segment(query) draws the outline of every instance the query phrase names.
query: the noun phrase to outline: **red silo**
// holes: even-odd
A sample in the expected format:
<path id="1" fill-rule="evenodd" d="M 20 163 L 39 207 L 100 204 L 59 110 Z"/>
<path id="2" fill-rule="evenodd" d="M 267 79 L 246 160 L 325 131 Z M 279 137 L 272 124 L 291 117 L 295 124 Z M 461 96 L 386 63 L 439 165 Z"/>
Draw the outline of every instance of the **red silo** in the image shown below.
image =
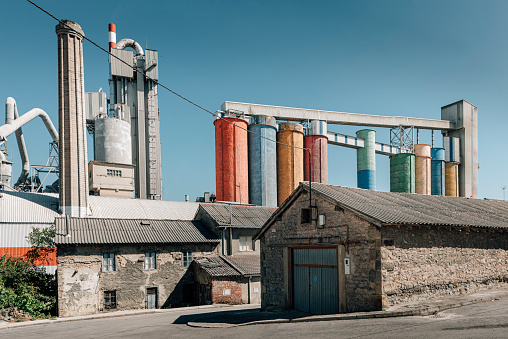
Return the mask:
<path id="1" fill-rule="evenodd" d="M 321 135 L 306 135 L 304 138 L 304 147 L 311 149 L 310 169 L 311 167 L 312 182 L 317 182 L 327 184 L 328 182 L 328 168 L 327 151 L 327 147 L 328 137 Z M 304 152 L 304 180 L 309 182 L 309 154 L 306 149 Z"/>
<path id="2" fill-rule="evenodd" d="M 248 124 L 246 120 L 235 118 L 222 118 L 214 121 L 215 129 L 216 165 L 216 199 L 219 201 L 226 201 L 244 203 L 248 203 L 248 157 L 247 130 Z"/>

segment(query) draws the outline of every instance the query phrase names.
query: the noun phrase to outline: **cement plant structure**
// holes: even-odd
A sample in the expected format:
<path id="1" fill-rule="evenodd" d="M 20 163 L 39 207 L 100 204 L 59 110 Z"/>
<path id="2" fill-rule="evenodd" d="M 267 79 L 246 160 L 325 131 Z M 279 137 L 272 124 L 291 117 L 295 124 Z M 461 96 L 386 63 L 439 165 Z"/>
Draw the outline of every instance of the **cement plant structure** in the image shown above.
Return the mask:
<path id="1" fill-rule="evenodd" d="M 477 108 L 464 99 L 441 108 L 441 120 L 347 113 L 233 102 L 226 101 L 215 115 L 217 195 L 217 200 L 221 200 L 269 206 L 279 206 L 298 185 L 300 181 L 308 180 L 327 184 L 327 144 L 357 149 L 357 180 L 359 188 L 375 189 L 375 153 L 390 156 L 390 191 L 395 192 L 456 196 L 478 198 L 478 141 Z M 390 144 L 375 143 L 375 130 L 367 129 L 358 131 L 355 137 L 327 131 L 327 124 L 391 128 Z M 443 136 L 443 148 L 435 148 L 431 145 L 414 143 L 414 130 L 432 130 L 432 145 L 434 142 L 434 131 L 440 131 Z M 310 162 L 304 148 L 312 150 Z M 274 142 L 275 138 L 279 142 L 275 152 Z M 247 138 L 247 129 L 252 132 Z M 249 174 L 244 170 L 249 167 Z"/>

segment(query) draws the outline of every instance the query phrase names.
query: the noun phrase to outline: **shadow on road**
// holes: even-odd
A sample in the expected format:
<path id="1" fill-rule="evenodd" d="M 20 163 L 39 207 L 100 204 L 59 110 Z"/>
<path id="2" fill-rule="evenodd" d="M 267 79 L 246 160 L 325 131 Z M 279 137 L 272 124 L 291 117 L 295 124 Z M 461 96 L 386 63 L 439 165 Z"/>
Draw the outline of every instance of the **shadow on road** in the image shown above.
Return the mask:
<path id="1" fill-rule="evenodd" d="M 182 315 L 173 322 L 175 324 L 186 324 L 190 322 L 204 324 L 218 324 L 239 325 L 255 321 L 281 319 L 295 319 L 309 316 L 309 314 L 293 310 L 262 311 L 259 307 L 257 309 L 221 311 L 203 314 Z"/>

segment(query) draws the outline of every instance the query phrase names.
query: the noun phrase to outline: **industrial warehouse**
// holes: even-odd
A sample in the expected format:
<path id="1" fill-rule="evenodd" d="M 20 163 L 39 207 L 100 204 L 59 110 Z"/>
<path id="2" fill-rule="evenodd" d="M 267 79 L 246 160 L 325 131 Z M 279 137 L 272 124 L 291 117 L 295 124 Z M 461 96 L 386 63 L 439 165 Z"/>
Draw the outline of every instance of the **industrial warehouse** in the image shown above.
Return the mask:
<path id="1" fill-rule="evenodd" d="M 346 113 L 225 101 L 214 115 L 216 196 L 212 199 L 209 192 L 199 201 L 163 201 L 161 178 L 161 135 L 158 104 L 159 62 L 158 51 L 145 49 L 133 39 L 116 40 L 116 25 L 109 24 L 109 92 L 84 92 L 83 30 L 77 23 L 66 20 L 57 25 L 59 109 L 58 130 L 43 110 L 35 108 L 20 116 L 14 98 L 7 98 L 5 124 L 0 127 L 0 146 L 15 134 L 23 169 L 15 184 L 6 148 L 0 148 L 0 235 L 0 254 L 22 256 L 31 248 L 26 238 L 32 228 L 44 228 L 56 225 L 56 252 L 44 262 L 35 262 L 58 277 L 58 315 L 63 316 L 84 315 L 118 310 L 164 308 L 216 303 L 237 304 L 261 303 L 263 307 L 291 308 L 315 314 L 378 310 L 409 300 L 504 286 L 508 278 L 508 204 L 501 201 L 478 200 L 478 108 L 463 99 L 441 108 L 441 120 Z M 335 186 L 328 183 L 328 145 L 356 149 L 357 189 Z M 39 116 L 52 137 L 48 166 L 36 169 L 30 165 L 21 127 Z M 376 192 L 376 154 L 390 157 L 390 192 Z M 329 131 L 332 125 L 361 126 L 354 137 Z M 380 143 L 373 128 L 390 129 L 389 143 Z M 87 133 L 92 137 L 94 160 L 87 161 Z M 431 144 L 420 143 L 420 129 L 432 132 Z M 58 180 L 45 186 L 44 173 L 57 173 Z M 434 146 L 434 133 L 441 133 L 443 147 Z"/>

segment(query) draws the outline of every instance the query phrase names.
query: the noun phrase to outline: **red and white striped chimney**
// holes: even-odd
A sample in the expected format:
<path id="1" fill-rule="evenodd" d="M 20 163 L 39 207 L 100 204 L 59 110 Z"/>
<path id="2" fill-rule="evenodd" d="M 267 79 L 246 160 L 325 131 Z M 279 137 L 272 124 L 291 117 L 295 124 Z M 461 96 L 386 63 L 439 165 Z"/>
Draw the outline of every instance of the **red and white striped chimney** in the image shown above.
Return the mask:
<path id="1" fill-rule="evenodd" d="M 111 23 L 109 25 L 109 51 L 110 53 L 112 48 L 116 48 L 116 25 Z"/>

